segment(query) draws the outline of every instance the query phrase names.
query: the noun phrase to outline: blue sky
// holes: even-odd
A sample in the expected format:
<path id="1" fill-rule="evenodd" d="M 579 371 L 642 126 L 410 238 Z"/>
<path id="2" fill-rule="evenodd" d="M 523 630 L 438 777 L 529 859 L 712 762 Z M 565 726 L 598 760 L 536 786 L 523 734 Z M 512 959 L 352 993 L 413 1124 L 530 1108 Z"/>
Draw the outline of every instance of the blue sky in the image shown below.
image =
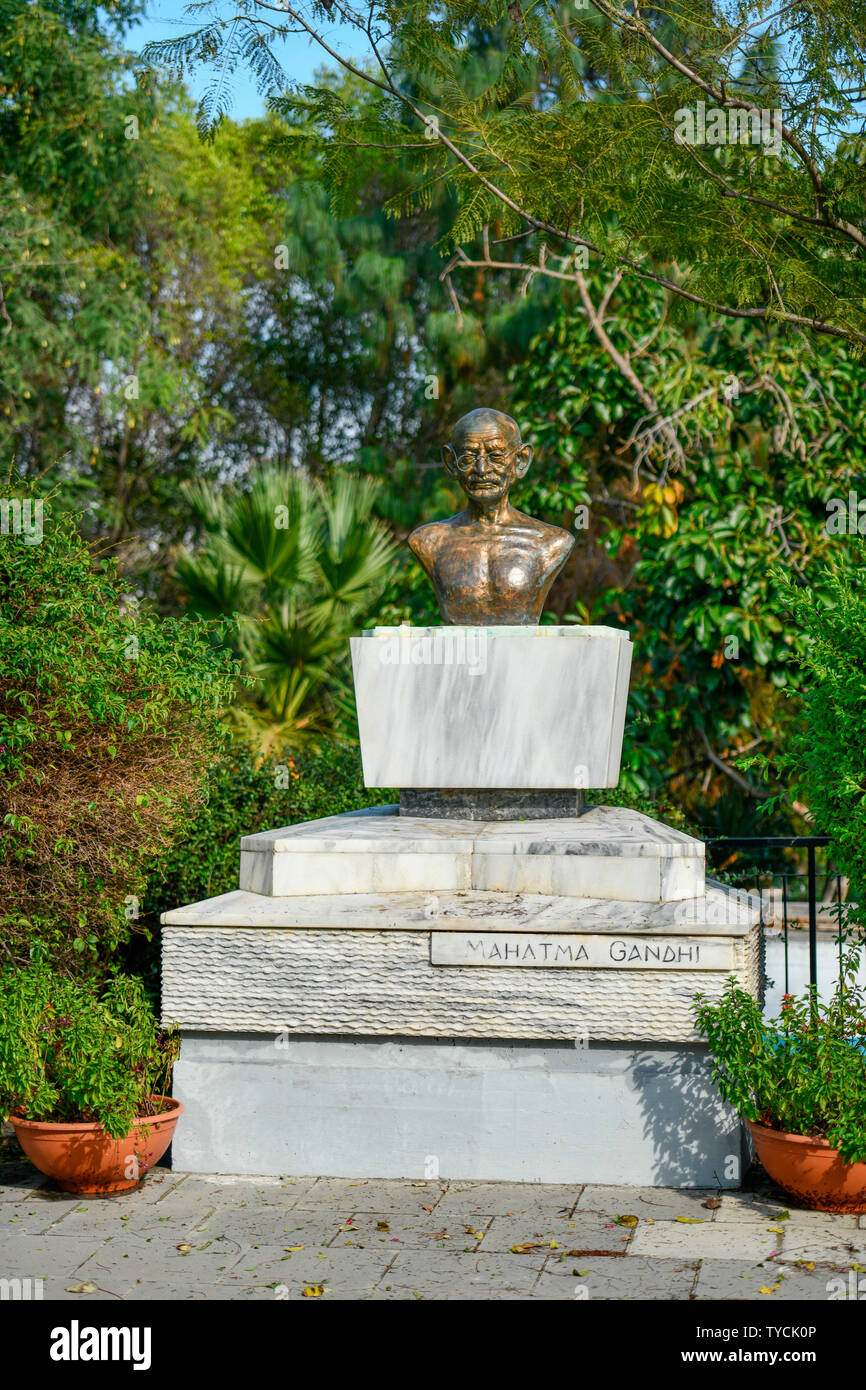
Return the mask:
<path id="1" fill-rule="evenodd" d="M 126 36 L 126 47 L 137 53 L 146 43 L 174 36 L 202 26 L 208 16 L 200 11 L 194 18 L 186 16 L 183 0 L 150 0 L 145 20 L 131 29 Z M 327 58 L 326 54 L 303 35 L 293 35 L 274 49 L 287 73 L 296 80 L 308 81 Z M 264 110 L 264 98 L 257 91 L 255 82 L 246 70 L 239 68 L 230 80 L 233 100 L 232 116 L 237 119 L 261 115 Z M 359 41 L 355 31 L 346 26 L 334 24 L 324 35 L 329 43 L 347 57 L 359 56 Z M 197 100 L 215 73 L 213 67 L 203 67 L 186 77 L 188 89 Z M 216 3 L 212 7 L 212 17 L 232 14 L 232 5 Z"/>

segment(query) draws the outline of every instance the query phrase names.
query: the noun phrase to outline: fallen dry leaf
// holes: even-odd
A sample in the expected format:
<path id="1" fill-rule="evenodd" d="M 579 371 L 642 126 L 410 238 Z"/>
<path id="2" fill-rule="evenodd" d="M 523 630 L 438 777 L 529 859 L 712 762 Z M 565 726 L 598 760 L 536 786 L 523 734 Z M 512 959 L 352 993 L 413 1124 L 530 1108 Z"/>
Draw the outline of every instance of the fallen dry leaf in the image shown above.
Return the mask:
<path id="1" fill-rule="evenodd" d="M 511 1253 L 527 1253 L 533 1249 L 541 1248 L 541 1243 L 537 1242 L 528 1242 L 521 1244 L 511 1246 Z"/>
<path id="2" fill-rule="evenodd" d="M 379 1231 L 390 1231 L 390 1226 L 388 1222 L 381 1220 L 377 1221 L 376 1228 Z"/>
<path id="3" fill-rule="evenodd" d="M 615 1224 L 624 1226 L 633 1227 L 638 1225 L 638 1217 L 630 1214 L 618 1215 L 615 1218 Z"/>
<path id="4" fill-rule="evenodd" d="M 306 1286 L 303 1291 L 303 1297 L 310 1298 L 319 1297 L 323 1295 L 324 1291 L 324 1286 L 320 1284 Z"/>
<path id="5" fill-rule="evenodd" d="M 73 1293 L 90 1293 L 97 1292 L 97 1286 L 89 1282 L 85 1281 L 77 1286 L 67 1286 L 65 1291 Z"/>

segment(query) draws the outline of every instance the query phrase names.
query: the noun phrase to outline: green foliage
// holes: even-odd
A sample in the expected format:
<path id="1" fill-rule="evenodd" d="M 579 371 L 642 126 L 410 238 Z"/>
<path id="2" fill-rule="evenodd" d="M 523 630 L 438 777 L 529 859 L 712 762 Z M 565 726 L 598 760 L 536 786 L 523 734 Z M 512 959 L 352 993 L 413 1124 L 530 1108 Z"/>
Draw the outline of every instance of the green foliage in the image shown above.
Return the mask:
<path id="1" fill-rule="evenodd" d="M 862 580 L 866 543 L 858 536 L 834 539 L 837 553 L 811 586 L 802 586 L 782 570 L 774 575 L 779 588 L 779 604 L 787 627 L 801 634 L 802 640 L 792 650 L 791 664 L 796 675 L 785 738 L 772 761 L 765 759 L 762 764 L 785 784 L 788 796 L 802 798 L 810 807 L 814 832 L 832 836 L 834 863 L 849 880 L 851 901 L 845 908 L 845 926 L 866 929 L 866 760 L 862 733 L 866 723 L 866 597 Z"/>
<path id="2" fill-rule="evenodd" d="M 190 104 L 175 83 L 150 75 L 137 85 L 132 80 L 133 59 L 116 38 L 138 6 L 55 3 L 2 0 L 0 7 L 0 293 L 0 458 L 34 479 L 48 471 L 62 503 L 81 512 L 82 531 L 112 545 L 153 594 L 160 574 L 159 560 L 189 528 L 179 484 L 186 477 L 216 473 L 215 445 L 231 455 L 261 443 L 262 425 L 234 385 L 245 348 L 250 283 L 272 273 L 278 221 L 263 128 L 227 129 L 218 147 L 203 149 L 197 138 Z"/>
<path id="3" fill-rule="evenodd" d="M 384 588 L 396 550 L 383 524 L 371 516 L 377 490 L 376 482 L 339 472 L 330 488 L 290 470 L 256 472 L 247 487 L 216 490 L 205 484 L 191 484 L 186 494 L 204 529 L 205 541 L 198 553 L 179 556 L 176 575 L 192 611 L 207 618 L 238 616 L 236 652 L 252 680 L 250 702 L 234 707 L 229 716 L 235 729 L 261 751 L 321 734 L 340 712 L 351 727 L 355 718 L 347 667 L 349 639 Z"/>
<path id="4" fill-rule="evenodd" d="M 732 976 L 718 1002 L 708 1002 L 705 995 L 697 994 L 696 1025 L 714 1057 L 713 1076 L 722 1096 L 749 1120 L 783 1132 L 824 1139 L 839 1150 L 845 1162 L 866 1162 L 866 1000 L 856 979 L 862 952 L 856 947 L 847 953 L 833 997 L 823 1006 L 808 989 L 799 996 L 784 995 L 781 1015 L 768 1023 L 755 999 L 739 988 Z"/>
<path id="5" fill-rule="evenodd" d="M 363 55 L 353 69 L 371 88 L 366 102 L 356 106 L 328 82 L 293 91 L 282 103 L 317 126 L 328 157 L 328 173 L 343 208 L 357 195 L 366 171 L 357 151 L 370 147 L 397 151 L 413 177 L 386 205 L 397 216 L 429 208 L 436 186 L 446 179 L 455 205 L 446 239 L 451 248 L 471 243 L 494 220 L 506 238 L 535 229 L 559 256 L 585 245 L 595 261 L 671 290 L 685 312 L 694 301 L 746 319 L 787 322 L 866 345 L 862 84 L 866 70 L 866 15 L 861 4 L 823 0 L 821 6 L 784 5 L 769 14 L 761 0 L 732 7 L 723 0 L 679 0 L 664 13 L 595 0 L 585 7 L 449 0 L 432 8 L 415 0 L 387 0 L 362 15 L 344 12 Z M 189 67 L 222 54 L 221 74 L 244 60 L 269 90 L 289 87 L 274 45 L 296 29 L 295 17 L 275 18 L 272 6 L 244 0 L 232 26 L 220 15 L 196 32 L 149 48 L 147 58 Z M 719 113 L 724 129 L 707 142 L 697 138 L 697 102 Z M 312 4 L 306 26 L 320 40 L 331 25 L 330 5 Z M 222 117 L 221 90 L 212 98 L 214 122 Z M 683 112 L 696 117 L 692 138 L 685 133 Z M 756 140 L 750 119 L 766 125 Z"/>
<path id="6" fill-rule="evenodd" d="M 622 782 L 615 788 L 608 788 L 590 793 L 587 799 L 589 804 L 621 807 L 635 811 L 683 831 L 688 834 L 701 835 L 701 827 L 691 820 L 681 804 L 663 792 L 658 792 L 654 795 L 637 790 Z"/>
<path id="7" fill-rule="evenodd" d="M 784 620 L 772 571 L 778 563 L 823 591 L 824 561 L 836 551 L 841 566 L 853 572 L 853 560 L 827 531 L 828 502 L 859 486 L 866 469 L 864 450 L 866 368 L 838 344 L 822 343 L 808 352 L 785 336 L 697 319 L 688 331 L 660 317 L 651 290 L 622 283 L 607 302 L 606 333 L 623 353 L 641 344 L 641 379 L 659 402 L 658 416 L 649 415 L 578 311 L 565 298 L 514 374 L 514 411 L 537 449 L 534 465 L 518 496 L 518 504 L 567 526 L 574 516 L 578 540 L 571 560 L 551 596 L 560 621 L 625 624 L 636 643 L 623 781 L 629 788 L 657 793 L 665 784 L 707 830 L 745 832 L 744 791 L 755 803 L 769 794 L 735 772 L 737 756 L 757 745 L 770 754 L 784 742 L 790 717 L 782 691 L 799 677 L 788 656 L 803 644 L 801 626 Z M 676 418 L 683 457 L 676 456 L 658 428 L 660 418 Z M 601 276 L 587 279 L 593 299 L 600 300 L 606 280 Z M 732 777 L 709 759 L 707 746 L 731 768 Z"/>
<path id="8" fill-rule="evenodd" d="M 114 949 L 133 925 L 147 860 L 185 826 L 207 771 L 225 738 L 220 712 L 234 689 L 235 663 L 213 642 L 220 634 L 186 618 L 162 618 L 130 601 L 111 561 L 98 568 L 69 515 L 55 510 L 50 501 L 27 494 L 24 503 L 41 509 L 41 539 L 32 543 L 36 531 L 0 534 L 0 922 L 8 955 L 25 961 L 40 937 L 50 940 L 56 964 L 84 963 Z"/>
<path id="9" fill-rule="evenodd" d="M 358 745 L 327 742 L 318 749 L 287 749 L 263 762 L 253 758 L 243 748 L 233 747 L 213 769 L 207 783 L 205 803 L 183 837 L 154 861 L 144 901 L 144 923 L 155 936 L 161 912 L 237 889 L 241 836 L 395 801 L 398 793 L 364 787 Z M 130 964 L 145 974 L 155 992 L 158 965 L 153 948 L 139 939 L 133 942 Z"/>
<path id="10" fill-rule="evenodd" d="M 168 1094 L 172 1069 L 181 1047 L 176 1028 L 161 1027 L 138 979 L 117 973 L 100 987 L 92 980 L 75 980 L 59 974 L 40 959 L 23 967 L 0 967 L 0 1121 L 13 1114 L 35 1121 L 100 1122 L 108 1134 L 117 1139 L 129 1133 L 135 1119 L 160 1113 L 152 1098 Z"/>

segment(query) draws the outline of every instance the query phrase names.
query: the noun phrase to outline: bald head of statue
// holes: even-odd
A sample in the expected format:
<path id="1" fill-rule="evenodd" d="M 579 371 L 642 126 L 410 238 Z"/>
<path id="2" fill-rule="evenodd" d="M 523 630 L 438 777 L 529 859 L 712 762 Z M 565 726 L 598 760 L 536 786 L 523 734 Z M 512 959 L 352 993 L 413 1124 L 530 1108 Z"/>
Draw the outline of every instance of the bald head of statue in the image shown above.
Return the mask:
<path id="1" fill-rule="evenodd" d="M 532 460 L 532 447 L 522 443 L 519 425 L 511 416 L 494 409 L 483 407 L 467 413 L 454 426 L 450 443 L 443 447 L 443 462 L 448 473 L 458 481 L 470 504 L 496 504 L 506 500 L 512 486 L 526 475 Z"/>

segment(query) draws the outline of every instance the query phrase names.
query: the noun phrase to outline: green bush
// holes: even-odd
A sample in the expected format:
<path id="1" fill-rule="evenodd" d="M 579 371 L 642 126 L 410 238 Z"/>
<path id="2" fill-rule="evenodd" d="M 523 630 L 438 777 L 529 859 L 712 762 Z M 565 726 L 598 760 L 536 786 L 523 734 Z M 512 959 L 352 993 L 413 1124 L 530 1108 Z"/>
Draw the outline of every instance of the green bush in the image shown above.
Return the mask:
<path id="1" fill-rule="evenodd" d="M 163 911 L 230 891 L 238 887 L 240 839 L 250 833 L 399 801 L 398 790 L 364 788 L 358 745 L 333 741 L 316 749 L 286 750 L 282 756 L 260 761 L 239 746 L 233 746 L 215 767 L 206 788 L 204 805 L 184 835 L 155 861 L 145 898 L 145 923 L 153 931 Z M 620 793 L 614 789 L 592 794 L 594 799 L 605 804 L 627 806 L 690 830 L 682 812 L 673 803 Z"/>
<path id="2" fill-rule="evenodd" d="M 855 945 L 844 958 L 840 977 L 829 1003 L 821 1004 L 810 987 L 797 996 L 784 995 L 780 1018 L 768 1021 L 763 1017 L 760 1004 L 730 979 L 720 1000 L 711 1004 L 702 994 L 697 994 L 696 1023 L 713 1056 L 713 1076 L 723 1098 L 747 1119 L 778 1131 L 827 1140 L 847 1162 L 866 1162 L 866 1012 L 863 989 L 856 984 L 861 952 Z"/>
<path id="3" fill-rule="evenodd" d="M 839 542 L 852 550 L 841 557 L 839 566 L 827 567 L 820 576 L 820 593 L 783 571 L 775 574 L 790 633 L 796 631 L 806 639 L 791 654 L 792 675 L 786 732 L 782 750 L 771 764 L 761 759 L 743 760 L 740 765 L 761 764 L 787 786 L 787 801 L 798 800 L 809 808 L 810 832 L 832 836 L 830 851 L 834 867 L 849 879 L 850 902 L 844 910 L 844 925 L 861 935 L 866 924 L 866 756 L 863 737 L 866 726 L 866 590 L 851 562 L 866 560 L 866 543 L 855 536 Z M 766 803 L 770 810 L 779 797 Z"/>
<path id="4" fill-rule="evenodd" d="M 233 694 L 235 665 L 206 625 L 186 619 L 161 618 L 131 601 L 111 559 L 98 565 L 76 530 L 74 519 L 39 499 L 29 498 L 31 529 L 0 534 L 0 927 L 8 958 L 23 964 L 41 939 L 55 964 L 66 969 L 100 961 L 130 934 L 145 881 L 145 865 L 183 828 L 200 797 L 207 771 L 226 739 L 220 712 Z"/>
<path id="5" fill-rule="evenodd" d="M 130 1131 L 134 1119 L 160 1113 L 152 1098 L 168 1093 L 172 1068 L 180 1047 L 176 1029 L 160 1027 L 139 979 L 116 974 L 100 987 L 92 978 L 73 979 L 57 974 L 42 960 L 23 967 L 4 967 L 0 972 L 0 1120 L 14 1113 L 35 1121 L 101 1122 L 107 1132 L 117 1139 Z"/>
<path id="6" fill-rule="evenodd" d="M 358 745 L 328 742 L 319 749 L 287 752 L 281 757 L 259 762 L 241 747 L 233 747 L 215 767 L 206 787 L 206 803 L 184 835 L 154 861 L 144 901 L 145 913 L 142 920 L 149 940 L 135 939 L 125 957 L 126 966 L 141 973 L 155 994 L 158 974 L 156 951 L 159 917 L 163 911 L 237 889 L 241 837 L 255 832 L 396 801 L 398 792 L 364 788 Z"/>

